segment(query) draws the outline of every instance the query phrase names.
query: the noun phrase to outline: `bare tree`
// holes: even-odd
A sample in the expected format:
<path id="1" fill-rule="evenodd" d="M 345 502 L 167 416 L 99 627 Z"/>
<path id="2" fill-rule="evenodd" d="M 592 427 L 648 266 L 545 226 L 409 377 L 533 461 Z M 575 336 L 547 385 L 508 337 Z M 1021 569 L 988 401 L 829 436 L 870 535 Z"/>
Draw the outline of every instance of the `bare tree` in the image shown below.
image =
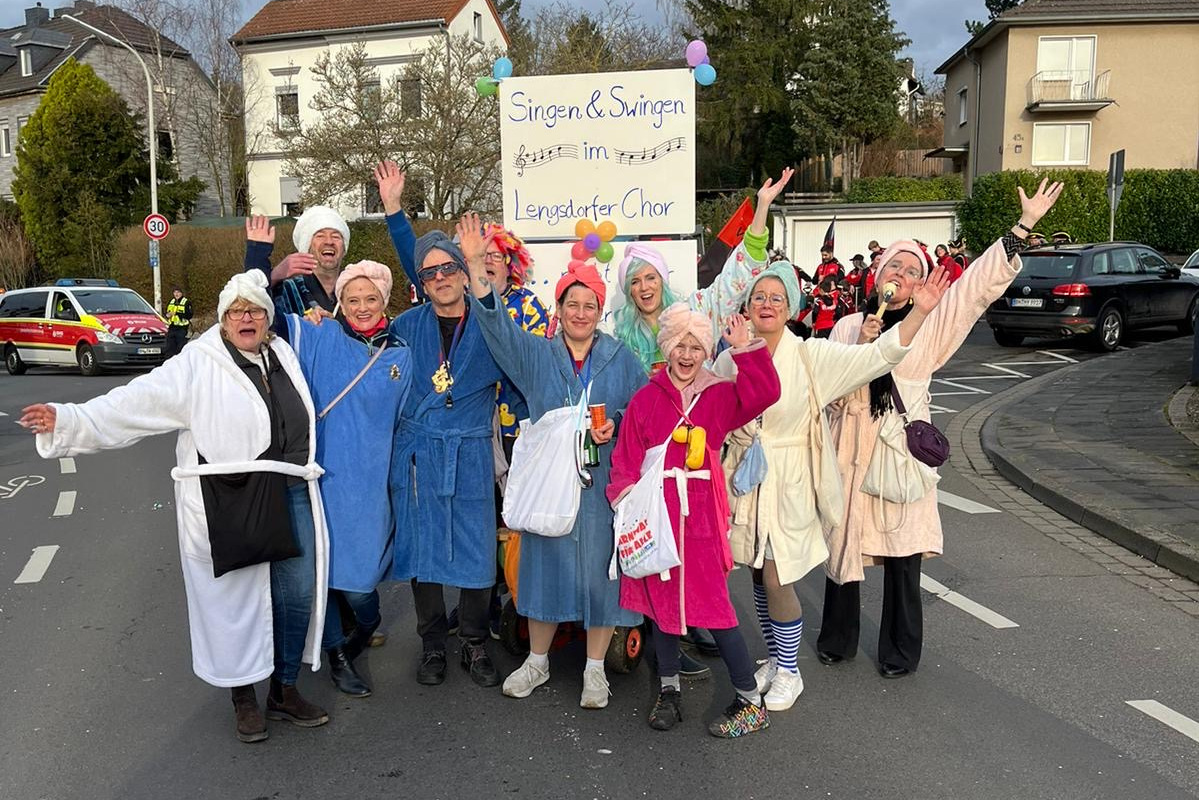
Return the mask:
<path id="1" fill-rule="evenodd" d="M 0 216 L 0 289 L 22 288 L 32 275 L 34 264 L 34 255 L 32 246 L 26 237 L 19 221 L 16 217 Z"/>
<path id="2" fill-rule="evenodd" d="M 528 51 L 512 54 L 519 74 L 532 75 L 583 73 L 647 69 L 681 58 L 684 44 L 678 29 L 645 19 L 637 13 L 632 4 L 618 0 L 606 0 L 604 8 L 593 14 L 581 13 L 576 5 L 560 1 L 541 9 L 528 27 Z"/>

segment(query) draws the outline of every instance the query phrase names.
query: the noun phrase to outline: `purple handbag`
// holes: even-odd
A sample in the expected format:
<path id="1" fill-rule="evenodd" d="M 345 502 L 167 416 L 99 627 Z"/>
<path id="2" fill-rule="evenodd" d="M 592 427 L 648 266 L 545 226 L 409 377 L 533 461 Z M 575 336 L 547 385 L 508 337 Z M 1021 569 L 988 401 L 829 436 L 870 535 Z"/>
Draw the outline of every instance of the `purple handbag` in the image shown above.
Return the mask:
<path id="1" fill-rule="evenodd" d="M 911 455 L 919 461 L 931 467 L 938 467 L 948 460 L 950 453 L 950 444 L 944 434 L 930 422 L 908 419 L 906 409 L 895 385 L 892 382 L 891 395 L 896 409 L 903 419 L 908 448 Z"/>

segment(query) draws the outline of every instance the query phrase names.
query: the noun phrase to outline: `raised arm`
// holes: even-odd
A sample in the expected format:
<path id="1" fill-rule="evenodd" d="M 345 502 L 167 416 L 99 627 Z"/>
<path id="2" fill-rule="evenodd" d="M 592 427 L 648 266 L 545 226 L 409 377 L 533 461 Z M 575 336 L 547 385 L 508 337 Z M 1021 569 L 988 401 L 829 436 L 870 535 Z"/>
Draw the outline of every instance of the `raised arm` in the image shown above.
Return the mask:
<path id="1" fill-rule="evenodd" d="M 799 343 L 799 347 L 806 347 L 810 358 L 817 397 L 822 407 L 851 392 L 893 369 L 909 351 L 911 346 L 901 345 L 899 331 L 897 326 L 885 332 L 872 343 L 864 345 L 852 345 L 829 339 L 812 339 Z"/>
<path id="2" fill-rule="evenodd" d="M 402 206 L 402 197 L 407 174 L 401 170 L 395 161 L 385 160 L 376 165 L 373 172 L 385 212 L 388 231 L 404 272 L 412 286 L 416 287 L 418 295 L 424 299 L 423 288 L 416 275 L 415 254 L 416 236 Z"/>
<path id="3" fill-rule="evenodd" d="M 314 273 L 317 262 L 315 257 L 308 253 L 293 253 L 284 257 L 273 270 L 269 265 L 276 234 L 275 228 L 266 216 L 254 216 L 246 218 L 247 247 L 243 271 L 260 270 L 266 275 L 274 293 L 280 283 L 292 277 Z"/>

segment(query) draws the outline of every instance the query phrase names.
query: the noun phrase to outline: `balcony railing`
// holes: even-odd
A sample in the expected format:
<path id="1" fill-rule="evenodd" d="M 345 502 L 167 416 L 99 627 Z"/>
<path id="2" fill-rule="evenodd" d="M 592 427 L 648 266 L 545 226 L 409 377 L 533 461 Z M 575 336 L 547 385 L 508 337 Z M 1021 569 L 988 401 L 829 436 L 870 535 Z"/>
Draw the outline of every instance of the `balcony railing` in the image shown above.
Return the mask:
<path id="1" fill-rule="evenodd" d="M 1087 110 L 1097 110 L 1114 102 L 1109 93 L 1110 69 L 1094 75 L 1091 71 L 1068 71 L 1055 70 L 1038 72 L 1028 83 L 1028 110 L 1064 110 L 1068 109 Z"/>

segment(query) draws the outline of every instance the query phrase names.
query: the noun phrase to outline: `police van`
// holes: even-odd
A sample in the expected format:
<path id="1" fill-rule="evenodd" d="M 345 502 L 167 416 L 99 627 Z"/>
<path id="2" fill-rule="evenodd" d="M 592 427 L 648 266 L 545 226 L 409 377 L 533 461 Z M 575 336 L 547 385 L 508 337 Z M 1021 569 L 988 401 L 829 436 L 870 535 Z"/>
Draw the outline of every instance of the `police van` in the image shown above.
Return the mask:
<path id="1" fill-rule="evenodd" d="M 84 376 L 98 375 L 104 367 L 157 366 L 163 362 L 167 326 L 165 320 L 137 293 L 110 280 L 65 278 L 45 286 L 9 291 L 0 296 L 0 346 L 8 374 L 22 375 L 28 366 L 77 367 Z"/>

